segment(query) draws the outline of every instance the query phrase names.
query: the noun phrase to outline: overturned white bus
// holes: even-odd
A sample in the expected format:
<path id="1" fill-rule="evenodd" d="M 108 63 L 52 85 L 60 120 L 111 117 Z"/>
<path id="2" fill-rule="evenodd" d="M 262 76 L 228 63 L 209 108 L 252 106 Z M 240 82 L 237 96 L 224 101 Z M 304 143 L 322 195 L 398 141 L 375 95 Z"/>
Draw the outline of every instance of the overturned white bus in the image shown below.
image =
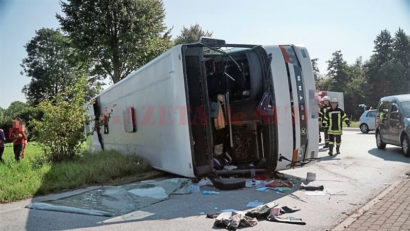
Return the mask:
<path id="1" fill-rule="evenodd" d="M 201 39 L 200 43 L 177 45 L 134 72 L 124 79 L 104 91 L 95 98 L 89 112 L 94 120 L 86 127 L 95 129 L 90 147 L 94 150 L 109 149 L 117 150 L 125 154 L 135 153 L 148 160 L 154 168 L 188 177 L 199 177 L 211 174 L 219 175 L 258 172 L 270 172 L 304 164 L 318 156 L 318 135 L 317 102 L 315 94 L 315 85 L 310 58 L 306 48 L 292 45 L 270 46 L 227 44 L 223 40 Z"/>

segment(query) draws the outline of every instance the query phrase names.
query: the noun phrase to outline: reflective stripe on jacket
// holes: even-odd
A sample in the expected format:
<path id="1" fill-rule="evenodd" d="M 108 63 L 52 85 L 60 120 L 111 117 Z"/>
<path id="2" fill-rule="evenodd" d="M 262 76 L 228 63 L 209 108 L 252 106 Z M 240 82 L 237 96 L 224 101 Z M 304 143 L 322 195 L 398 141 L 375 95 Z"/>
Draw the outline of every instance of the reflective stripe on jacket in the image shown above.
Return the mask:
<path id="1" fill-rule="evenodd" d="M 327 128 L 328 126 L 328 122 L 325 118 L 327 113 L 327 111 L 331 109 L 331 108 L 332 107 L 328 106 L 325 105 L 320 108 L 319 117 L 319 121 L 322 121 L 322 127 Z"/>
<path id="2" fill-rule="evenodd" d="M 327 112 L 325 117 L 325 121 L 327 121 L 328 127 L 328 134 L 335 135 L 341 135 L 342 133 L 342 124 L 344 121 L 348 121 L 348 119 L 346 115 L 342 109 L 338 108 L 334 109 L 330 108 Z"/>

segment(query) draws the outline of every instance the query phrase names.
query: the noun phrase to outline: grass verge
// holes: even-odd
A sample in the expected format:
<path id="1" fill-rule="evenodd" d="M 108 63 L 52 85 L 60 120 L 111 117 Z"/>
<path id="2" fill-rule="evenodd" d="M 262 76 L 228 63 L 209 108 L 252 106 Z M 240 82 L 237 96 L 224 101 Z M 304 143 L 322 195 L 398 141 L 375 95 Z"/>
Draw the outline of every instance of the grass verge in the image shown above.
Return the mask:
<path id="1" fill-rule="evenodd" d="M 355 128 L 359 128 L 359 121 L 351 121 L 350 127 Z"/>
<path id="2" fill-rule="evenodd" d="M 157 173 L 147 173 L 151 168 L 147 162 L 135 155 L 123 155 L 114 151 L 107 151 L 94 154 L 85 152 L 74 160 L 60 163 L 48 163 L 42 150 L 35 142 L 30 142 L 27 147 L 26 154 L 26 158 L 17 163 L 14 159 L 13 148 L 11 144 L 6 144 L 4 155 L 2 156 L 6 163 L 0 164 L 0 203 L 8 202 L 22 199 L 44 194 L 98 184 L 119 184 L 131 182 L 142 178 L 151 177 Z"/>

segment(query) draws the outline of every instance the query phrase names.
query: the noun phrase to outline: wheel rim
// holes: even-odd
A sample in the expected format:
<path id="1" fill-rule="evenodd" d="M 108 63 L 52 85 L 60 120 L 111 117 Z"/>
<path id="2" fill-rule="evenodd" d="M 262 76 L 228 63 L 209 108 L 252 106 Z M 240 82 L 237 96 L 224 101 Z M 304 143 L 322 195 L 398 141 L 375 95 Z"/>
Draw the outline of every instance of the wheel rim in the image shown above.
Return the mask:
<path id="1" fill-rule="evenodd" d="M 409 152 L 408 151 L 408 143 L 407 138 L 403 138 L 402 146 L 404 154 L 405 153 Z"/>

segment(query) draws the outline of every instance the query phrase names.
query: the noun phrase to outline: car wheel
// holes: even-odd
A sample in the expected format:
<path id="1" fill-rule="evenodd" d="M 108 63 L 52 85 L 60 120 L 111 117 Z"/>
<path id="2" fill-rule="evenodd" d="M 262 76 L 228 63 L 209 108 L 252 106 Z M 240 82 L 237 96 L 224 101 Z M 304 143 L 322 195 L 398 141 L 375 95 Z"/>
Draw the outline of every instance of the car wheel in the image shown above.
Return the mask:
<path id="1" fill-rule="evenodd" d="M 382 140 L 380 133 L 381 132 L 376 132 L 376 140 L 377 148 L 380 149 L 385 149 L 386 145 Z"/>
<path id="2" fill-rule="evenodd" d="M 362 133 L 367 134 L 369 132 L 369 128 L 367 124 L 364 123 L 360 125 L 360 129 Z"/>
<path id="3" fill-rule="evenodd" d="M 401 143 L 403 154 L 408 157 L 410 157 L 410 149 L 409 144 L 410 146 L 409 137 L 408 139 L 407 135 L 404 135 L 402 138 Z"/>

